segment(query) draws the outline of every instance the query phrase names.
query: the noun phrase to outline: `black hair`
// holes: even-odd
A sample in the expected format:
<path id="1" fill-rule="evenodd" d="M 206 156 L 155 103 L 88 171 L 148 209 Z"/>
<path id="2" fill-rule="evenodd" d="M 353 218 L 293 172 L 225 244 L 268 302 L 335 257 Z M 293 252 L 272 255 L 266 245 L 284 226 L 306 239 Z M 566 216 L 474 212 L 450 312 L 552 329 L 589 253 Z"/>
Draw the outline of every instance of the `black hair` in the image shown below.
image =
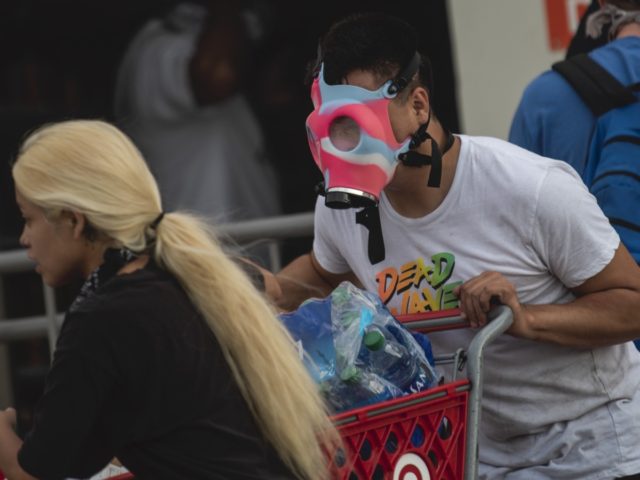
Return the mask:
<path id="1" fill-rule="evenodd" d="M 623 10 L 633 11 L 640 8 L 640 0 L 607 0 L 606 4 L 607 3 L 614 5 Z"/>
<path id="2" fill-rule="evenodd" d="M 372 12 L 351 15 L 333 24 L 320 43 L 317 60 L 308 73 L 313 76 L 320 63 L 324 64 L 324 79 L 329 84 L 340 84 L 348 73 L 357 70 L 369 71 L 385 80 L 391 79 L 411 61 L 418 49 L 418 35 L 415 29 L 402 19 L 381 13 Z M 425 87 L 431 95 L 433 88 L 431 65 L 427 56 L 421 53 L 421 63 L 419 69 L 419 84 Z"/>

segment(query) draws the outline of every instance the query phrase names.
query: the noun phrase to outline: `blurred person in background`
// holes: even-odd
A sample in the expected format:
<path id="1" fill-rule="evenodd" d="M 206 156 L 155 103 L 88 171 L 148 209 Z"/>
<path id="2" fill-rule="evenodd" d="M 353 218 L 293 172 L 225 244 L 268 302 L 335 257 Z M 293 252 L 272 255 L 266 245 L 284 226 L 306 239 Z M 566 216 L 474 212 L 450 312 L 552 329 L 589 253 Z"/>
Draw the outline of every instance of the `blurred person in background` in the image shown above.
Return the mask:
<path id="1" fill-rule="evenodd" d="M 56 288 L 80 277 L 86 281 L 64 320 L 43 395 L 38 405 L 33 428 L 22 442 L 14 432 L 15 410 L 0 411 L 0 468 L 10 480 L 86 478 L 101 470 L 115 456 L 139 479 L 325 479 L 327 474 L 323 450 L 338 439 L 314 384 L 298 355 L 293 342 L 271 306 L 239 267 L 225 254 L 206 225 L 188 213 L 164 211 L 155 181 L 135 145 L 117 128 L 101 121 L 69 121 L 45 127 L 28 136 L 12 169 L 17 201 L 26 223 L 21 238 L 45 283 Z"/>
<path id="2" fill-rule="evenodd" d="M 597 119 L 570 84 L 564 77 L 554 70 L 548 70 L 532 81 L 525 89 L 512 121 L 509 137 L 509 141 L 541 155 L 566 161 L 582 175 L 584 170 L 589 148 L 591 135 Z M 640 0 L 600 0 L 601 8 L 590 16 L 596 21 L 591 31 L 592 38 L 599 38 L 605 28 L 609 33 L 610 42 L 589 52 L 589 56 L 624 85 L 632 85 L 640 83 Z M 617 26 L 610 31 L 614 20 Z"/>
<path id="3" fill-rule="evenodd" d="M 600 35 L 594 37 L 586 34 L 586 27 L 587 21 L 590 15 L 600 9 L 600 0 L 592 0 L 587 9 L 581 17 L 578 27 L 567 48 L 565 58 L 569 58 L 578 54 L 588 52 L 607 43 L 607 33 L 608 28 L 603 29 Z"/>
<path id="4" fill-rule="evenodd" d="M 141 150 L 158 182 L 163 200 L 168 210 L 183 209 L 204 215 L 220 223 L 277 215 L 281 212 L 276 175 L 267 155 L 262 129 L 243 91 L 252 71 L 250 52 L 252 39 L 262 34 L 260 16 L 240 2 L 211 0 L 191 3 L 180 3 L 162 18 L 155 18 L 148 22 L 132 41 L 119 68 L 115 99 L 115 118 Z"/>
<path id="5" fill-rule="evenodd" d="M 584 33 L 578 32 L 566 56 L 574 61 L 579 53 L 588 54 L 583 49 L 598 45 L 602 38 L 608 40 L 604 45 L 589 51 L 587 58 L 581 60 L 579 71 L 588 72 L 574 79 L 565 78 L 556 65 L 536 78 L 526 87 L 514 116 L 509 135 L 510 141 L 538 154 L 566 161 L 580 174 L 637 262 L 640 263 L 640 195 L 640 90 L 640 0 L 600 0 L 596 9 L 584 19 Z M 597 86 L 595 81 L 609 76 L 619 85 Z M 573 84 L 588 86 L 584 99 Z M 595 64 L 586 71 L 585 59 Z M 581 40 L 584 34 L 590 39 L 591 44 Z M 640 340 L 636 340 L 636 346 L 640 349 Z"/>

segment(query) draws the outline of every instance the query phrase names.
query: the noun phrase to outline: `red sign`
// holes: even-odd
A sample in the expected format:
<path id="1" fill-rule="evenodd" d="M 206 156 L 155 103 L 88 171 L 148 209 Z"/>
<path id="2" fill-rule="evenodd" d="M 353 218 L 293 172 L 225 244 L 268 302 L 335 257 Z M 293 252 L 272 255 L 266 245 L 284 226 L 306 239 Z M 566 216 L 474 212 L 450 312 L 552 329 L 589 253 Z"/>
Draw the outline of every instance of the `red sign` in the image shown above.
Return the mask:
<path id="1" fill-rule="evenodd" d="M 549 35 L 549 45 L 551 50 L 565 50 L 578 27 L 581 18 L 591 2 L 588 0 L 545 0 L 548 31 Z"/>

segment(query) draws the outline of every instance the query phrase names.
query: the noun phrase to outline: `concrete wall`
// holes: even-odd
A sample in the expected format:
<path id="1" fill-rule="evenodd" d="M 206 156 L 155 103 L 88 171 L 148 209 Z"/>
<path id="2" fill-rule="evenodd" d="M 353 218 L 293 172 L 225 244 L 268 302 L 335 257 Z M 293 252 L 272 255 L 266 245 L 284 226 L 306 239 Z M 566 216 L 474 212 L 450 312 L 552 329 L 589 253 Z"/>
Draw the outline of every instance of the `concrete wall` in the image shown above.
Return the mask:
<path id="1" fill-rule="evenodd" d="M 474 135 L 487 135 L 506 139 L 512 117 L 524 88 L 534 77 L 547 68 L 555 61 L 564 57 L 564 50 L 551 51 L 549 44 L 545 0 L 448 0 L 448 10 L 454 54 L 454 66 L 457 78 L 458 98 L 462 132 Z M 560 2 L 571 0 L 554 0 Z"/>

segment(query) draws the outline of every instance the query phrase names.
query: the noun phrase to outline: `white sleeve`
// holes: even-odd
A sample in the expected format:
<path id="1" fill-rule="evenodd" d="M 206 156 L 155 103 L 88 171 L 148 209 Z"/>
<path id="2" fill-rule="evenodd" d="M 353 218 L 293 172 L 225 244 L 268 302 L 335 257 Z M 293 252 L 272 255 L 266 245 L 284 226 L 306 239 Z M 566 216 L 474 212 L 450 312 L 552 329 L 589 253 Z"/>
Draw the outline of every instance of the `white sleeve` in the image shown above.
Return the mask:
<path id="1" fill-rule="evenodd" d="M 588 190 L 574 169 L 562 162 L 556 162 L 549 170 L 541 185 L 538 193 L 536 211 L 531 239 L 534 248 L 552 273 L 568 287 L 573 288 L 580 285 L 604 269 L 611 261 L 620 243 L 619 237 L 598 205 L 595 198 Z"/>
<path id="2" fill-rule="evenodd" d="M 331 273 L 338 274 L 348 273 L 351 269 L 343 255 L 341 254 L 336 242 L 339 238 L 340 230 L 335 219 L 335 212 L 324 205 L 324 197 L 318 196 L 315 207 L 313 251 L 315 257 L 321 267 Z"/>

